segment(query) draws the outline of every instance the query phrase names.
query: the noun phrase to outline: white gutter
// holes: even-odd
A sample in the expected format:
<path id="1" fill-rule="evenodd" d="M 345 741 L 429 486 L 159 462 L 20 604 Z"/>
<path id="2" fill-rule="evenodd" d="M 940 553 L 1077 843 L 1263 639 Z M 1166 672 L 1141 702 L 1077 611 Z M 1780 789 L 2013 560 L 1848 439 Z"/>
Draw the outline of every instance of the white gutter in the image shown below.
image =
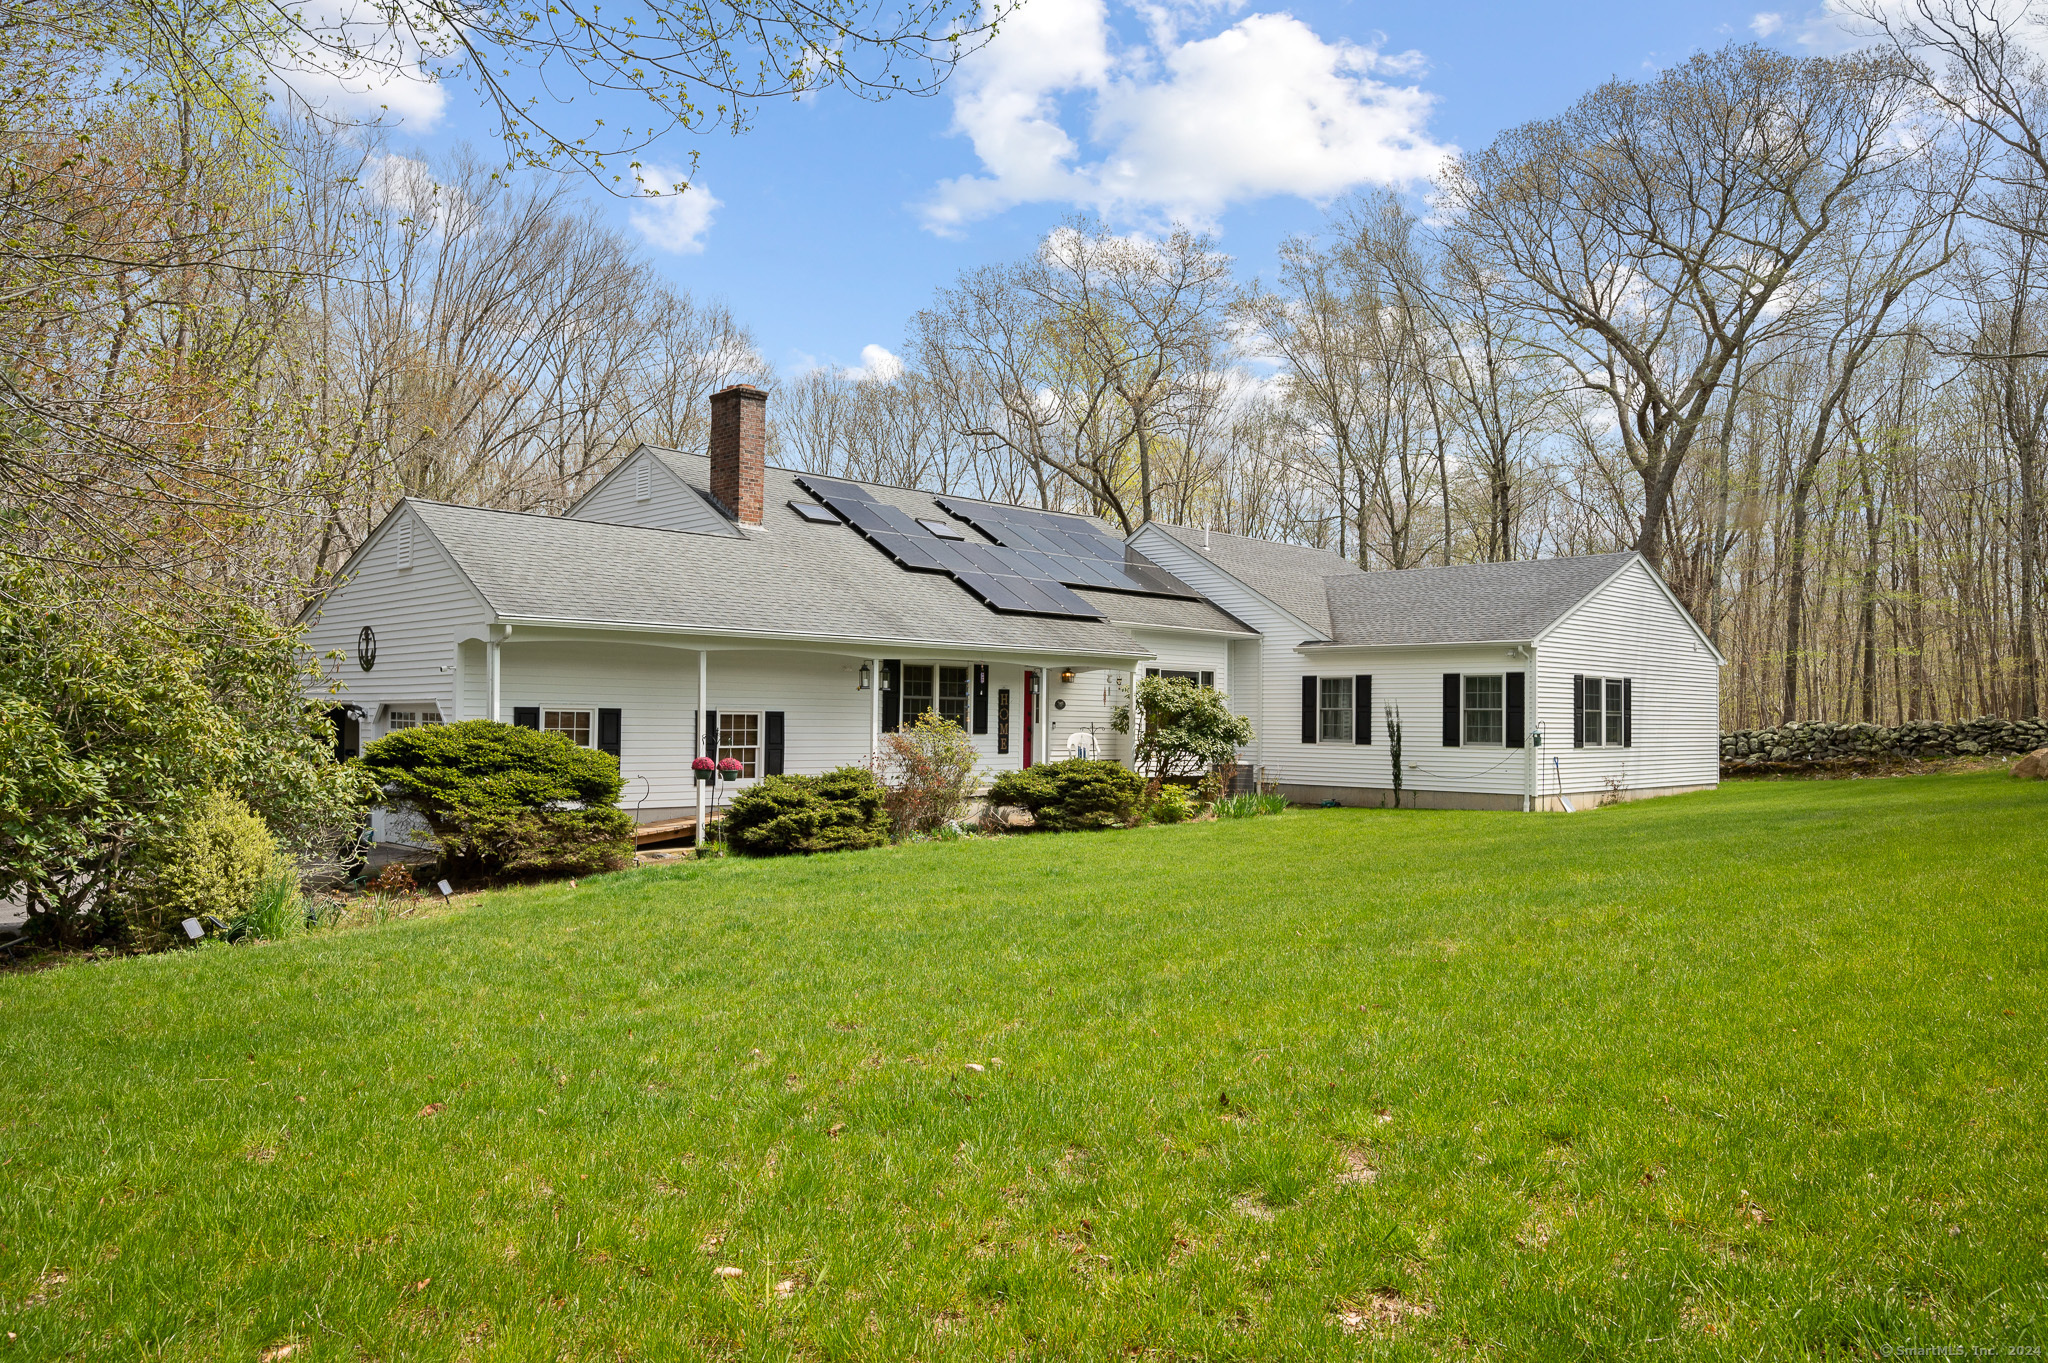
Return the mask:
<path id="1" fill-rule="evenodd" d="M 785 642 L 807 645 L 827 644 L 846 648 L 858 656 L 868 656 L 875 647 L 897 650 L 916 649 L 942 655 L 973 653 L 1034 661 L 1044 656 L 1042 646 L 1008 646 L 956 639 L 918 639 L 702 628 L 682 625 L 498 616 L 493 623 L 568 630 L 603 630 L 731 640 L 750 643 Z M 1063 656 L 1093 662 L 1126 662 L 1157 657 L 1152 652 L 1096 652 L 1083 649 Z"/>

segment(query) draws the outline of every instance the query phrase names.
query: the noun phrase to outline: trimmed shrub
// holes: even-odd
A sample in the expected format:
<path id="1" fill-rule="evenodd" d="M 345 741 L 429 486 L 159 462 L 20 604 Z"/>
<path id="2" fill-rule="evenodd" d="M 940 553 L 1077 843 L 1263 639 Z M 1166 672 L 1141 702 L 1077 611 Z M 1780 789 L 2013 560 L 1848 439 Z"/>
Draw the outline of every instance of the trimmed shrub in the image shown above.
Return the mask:
<path id="1" fill-rule="evenodd" d="M 886 845 L 892 822 L 887 807 L 888 792 L 867 768 L 847 765 L 817 777 L 797 775 L 770 776 L 732 798 L 723 821 L 724 836 L 731 847 L 743 853 L 761 856 L 865 849 Z"/>
<path id="2" fill-rule="evenodd" d="M 1030 810 L 1038 827 L 1052 831 L 1064 831 L 1129 826 L 1139 819 L 1145 783 L 1141 776 L 1113 760 L 1076 758 L 1047 763 L 999 777 L 990 788 L 990 803 L 995 806 L 1016 805 Z"/>
<path id="3" fill-rule="evenodd" d="M 296 876 L 262 818 L 241 801 L 223 792 L 212 790 L 193 802 L 165 833 L 143 844 L 136 873 L 127 890 L 126 918 L 132 944 L 143 950 L 159 950 L 188 941 L 180 923 L 187 918 L 215 919 L 232 933 L 258 908 L 259 897 L 274 898 L 287 883 L 296 896 Z"/>
<path id="4" fill-rule="evenodd" d="M 409 803 L 428 821 L 446 873 L 464 879 L 543 874 L 577 875 L 621 868 L 632 860 L 632 817 L 614 806 L 623 785 L 614 756 L 575 745 L 561 735 L 485 720 L 404 729 L 366 746 L 360 762 L 384 787 L 387 804 Z"/>

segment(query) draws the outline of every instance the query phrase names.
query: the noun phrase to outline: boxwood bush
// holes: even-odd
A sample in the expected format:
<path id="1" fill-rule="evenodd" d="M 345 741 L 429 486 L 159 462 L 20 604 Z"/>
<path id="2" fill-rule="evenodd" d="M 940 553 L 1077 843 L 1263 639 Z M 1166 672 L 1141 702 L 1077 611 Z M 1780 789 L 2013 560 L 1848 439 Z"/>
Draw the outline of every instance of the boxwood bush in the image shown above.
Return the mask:
<path id="1" fill-rule="evenodd" d="M 614 756 L 578 746 L 559 735 L 485 719 L 401 730 L 366 746 L 360 761 L 384 788 L 386 803 L 409 803 L 421 813 L 432 830 L 445 872 L 458 880 L 544 874 L 582 874 L 619 868 L 631 862 L 633 818 L 615 806 L 623 784 Z"/>
<path id="2" fill-rule="evenodd" d="M 1038 827 L 1052 831 L 1095 829 L 1133 825 L 1140 816 L 1145 786 L 1142 776 L 1112 760 L 1076 758 L 1039 765 L 999 777 L 991 786 L 989 798 L 993 806 L 1022 806 L 1031 812 Z"/>
<path id="3" fill-rule="evenodd" d="M 723 835 L 733 849 L 751 855 L 775 855 L 873 848 L 887 844 L 892 822 L 887 807 L 888 792 L 869 769 L 848 765 L 816 777 L 797 775 L 770 776 L 731 799 L 723 821 Z"/>

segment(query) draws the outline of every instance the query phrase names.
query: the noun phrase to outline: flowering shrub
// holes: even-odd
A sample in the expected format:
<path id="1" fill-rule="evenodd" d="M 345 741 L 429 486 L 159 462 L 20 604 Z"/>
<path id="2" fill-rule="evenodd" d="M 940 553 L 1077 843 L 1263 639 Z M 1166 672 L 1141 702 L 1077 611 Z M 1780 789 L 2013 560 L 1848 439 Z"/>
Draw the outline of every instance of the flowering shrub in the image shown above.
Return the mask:
<path id="1" fill-rule="evenodd" d="M 899 834 L 928 833 L 957 817 L 975 788 L 975 774 L 979 756 L 970 737 L 959 725 L 927 710 L 910 726 L 884 737 L 884 770 L 888 793 L 888 810 Z"/>

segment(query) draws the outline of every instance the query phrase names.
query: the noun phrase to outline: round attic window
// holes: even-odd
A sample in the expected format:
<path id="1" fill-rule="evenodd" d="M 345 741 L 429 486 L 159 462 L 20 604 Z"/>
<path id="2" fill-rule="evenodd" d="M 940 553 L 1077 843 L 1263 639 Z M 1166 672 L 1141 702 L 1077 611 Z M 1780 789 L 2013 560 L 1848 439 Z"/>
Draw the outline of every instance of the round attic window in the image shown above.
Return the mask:
<path id="1" fill-rule="evenodd" d="M 359 632 L 357 643 L 357 656 L 359 664 L 363 671 L 367 672 L 373 669 L 377 658 L 377 644 L 374 629 L 365 625 Z"/>

